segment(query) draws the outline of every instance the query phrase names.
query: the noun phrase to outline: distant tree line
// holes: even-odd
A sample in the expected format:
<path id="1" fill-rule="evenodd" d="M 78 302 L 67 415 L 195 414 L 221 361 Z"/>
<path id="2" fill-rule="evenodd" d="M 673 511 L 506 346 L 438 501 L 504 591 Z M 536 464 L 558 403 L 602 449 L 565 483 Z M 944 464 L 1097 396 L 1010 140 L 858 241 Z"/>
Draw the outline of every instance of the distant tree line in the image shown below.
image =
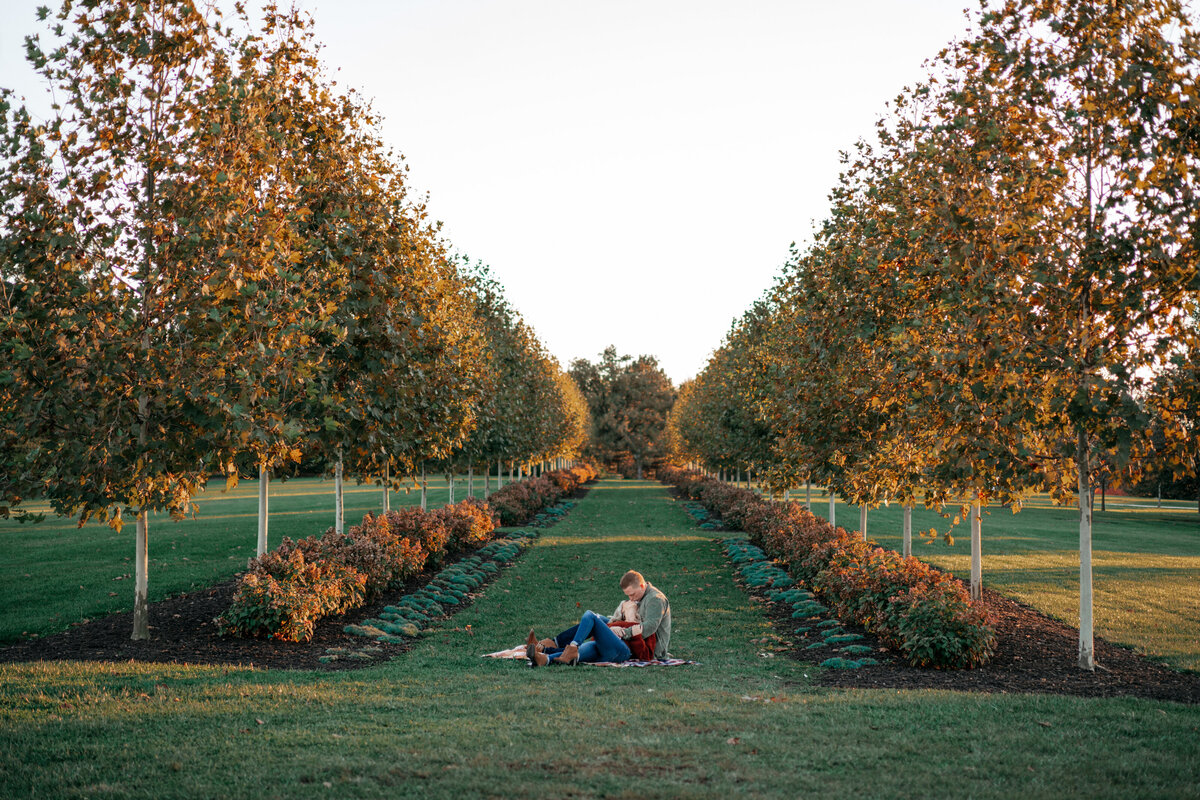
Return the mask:
<path id="1" fill-rule="evenodd" d="M 591 425 L 586 453 L 592 458 L 639 479 L 647 465 L 667 455 L 667 419 L 676 397 L 675 389 L 653 356 L 643 355 L 636 358 L 619 354 L 614 346 L 608 346 L 595 363 L 581 358 L 571 362 L 569 373 L 582 392 L 589 408 Z"/>

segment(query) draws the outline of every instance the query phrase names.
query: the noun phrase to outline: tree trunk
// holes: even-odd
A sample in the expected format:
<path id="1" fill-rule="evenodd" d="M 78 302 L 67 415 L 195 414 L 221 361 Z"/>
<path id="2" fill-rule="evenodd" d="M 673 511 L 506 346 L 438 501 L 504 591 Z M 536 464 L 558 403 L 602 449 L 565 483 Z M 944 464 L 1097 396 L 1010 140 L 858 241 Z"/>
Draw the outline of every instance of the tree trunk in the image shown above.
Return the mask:
<path id="1" fill-rule="evenodd" d="M 1100 487 L 1101 493 L 1101 508 L 1102 512 L 1106 510 L 1106 492 L 1107 478 L 1102 478 Z"/>
<path id="2" fill-rule="evenodd" d="M 828 520 L 830 525 L 836 527 L 835 493 L 830 488 L 829 501 L 829 509 Z"/>
<path id="3" fill-rule="evenodd" d="M 503 488 L 503 471 L 502 462 L 498 457 L 497 464 L 497 489 Z"/>
<path id="4" fill-rule="evenodd" d="M 335 468 L 335 532 L 340 535 L 344 533 L 344 510 L 343 461 L 341 453 L 341 448 L 339 446 L 337 460 Z"/>
<path id="5" fill-rule="evenodd" d="M 423 462 L 421 465 L 420 492 L 420 507 L 422 511 L 427 511 L 427 484 L 425 468 Z"/>
<path id="6" fill-rule="evenodd" d="M 867 541 L 867 526 L 868 506 L 864 503 L 860 505 L 860 519 L 859 528 L 862 541 Z"/>
<path id="7" fill-rule="evenodd" d="M 903 536 L 902 555 L 907 558 L 912 556 L 912 505 L 906 504 L 903 509 Z"/>
<path id="8" fill-rule="evenodd" d="M 973 600 L 981 600 L 982 584 L 981 555 L 981 503 L 977 501 L 972 505 L 971 516 L 971 572 L 970 595 Z"/>
<path id="9" fill-rule="evenodd" d="M 135 596 L 131 640 L 146 640 L 150 639 L 148 619 L 148 520 L 146 508 L 142 506 L 138 509 L 135 543 Z M 143 325 L 141 339 L 142 353 L 147 359 L 151 348 L 150 329 L 151 300 L 150 296 L 155 262 L 154 234 L 150 225 L 143 224 L 140 229 L 144 245 L 143 264 L 145 273 L 141 277 L 141 305 L 140 312 Z M 149 421 L 149 398 L 142 390 L 138 397 L 138 436 L 139 454 L 145 454 L 148 437 Z M 147 164 L 145 179 L 145 203 L 144 208 L 148 213 L 155 203 L 156 185 L 156 172 L 153 164 Z M 150 130 L 156 129 L 157 103 L 151 107 Z M 156 70 L 154 82 L 156 89 L 161 87 L 162 79 Z"/>
<path id="10" fill-rule="evenodd" d="M 453 506 L 455 497 L 455 477 L 453 471 L 447 472 L 448 496 L 448 504 Z"/>
<path id="11" fill-rule="evenodd" d="M 390 464 L 385 464 L 385 469 L 383 479 L 383 513 L 387 513 L 390 512 Z"/>
<path id="12" fill-rule="evenodd" d="M 636 476 L 638 480 L 642 480 L 643 476 L 642 465 L 642 461 L 639 457 L 636 461 Z"/>
<path id="13" fill-rule="evenodd" d="M 811 512 L 811 485 L 809 480 L 806 480 L 805 487 L 805 508 Z"/>
<path id="14" fill-rule="evenodd" d="M 474 498 L 473 473 L 473 464 L 469 462 L 468 465 L 468 498 Z"/>
<path id="15" fill-rule="evenodd" d="M 1091 671 L 1095 670 L 1093 628 L 1092 545 L 1091 541 L 1092 527 L 1092 512 L 1090 498 L 1089 454 L 1086 434 L 1081 427 L 1077 433 L 1078 498 L 1080 510 L 1080 541 L 1079 545 L 1080 563 L 1080 615 L 1078 663 L 1080 668 Z"/>
<path id="16" fill-rule="evenodd" d="M 259 558 L 266 553 L 268 548 L 268 492 L 269 473 L 265 465 L 260 465 L 259 480 L 258 531 L 256 554 Z"/>
<path id="17" fill-rule="evenodd" d="M 483 498 L 486 502 L 490 494 L 490 468 L 486 462 L 485 463 L 483 493 Z"/>
<path id="18" fill-rule="evenodd" d="M 131 640 L 146 640 L 150 639 L 148 620 L 148 515 L 144 509 L 139 509 L 136 525 L 135 560 L 135 597 L 133 615 L 133 628 Z"/>

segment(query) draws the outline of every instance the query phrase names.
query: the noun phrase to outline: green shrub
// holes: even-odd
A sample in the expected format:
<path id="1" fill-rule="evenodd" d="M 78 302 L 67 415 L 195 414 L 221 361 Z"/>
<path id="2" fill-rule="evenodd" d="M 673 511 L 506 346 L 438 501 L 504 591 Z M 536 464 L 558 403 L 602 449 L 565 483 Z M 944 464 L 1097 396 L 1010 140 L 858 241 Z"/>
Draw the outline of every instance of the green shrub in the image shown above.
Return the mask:
<path id="1" fill-rule="evenodd" d="M 820 666 L 832 669 L 856 669 L 864 664 L 861 660 L 846 659 L 841 657 L 834 657 L 821 662 Z"/>

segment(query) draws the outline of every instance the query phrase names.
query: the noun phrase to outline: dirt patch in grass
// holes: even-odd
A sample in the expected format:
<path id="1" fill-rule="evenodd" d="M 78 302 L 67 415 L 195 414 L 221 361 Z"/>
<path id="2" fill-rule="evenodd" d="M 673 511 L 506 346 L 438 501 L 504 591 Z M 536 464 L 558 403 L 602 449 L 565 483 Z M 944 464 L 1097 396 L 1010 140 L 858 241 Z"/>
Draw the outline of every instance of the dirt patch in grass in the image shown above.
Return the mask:
<path id="1" fill-rule="evenodd" d="M 247 666 L 268 669 L 341 670 L 362 668 L 387 660 L 410 649 L 415 639 L 402 643 L 379 642 L 344 632 L 344 627 L 378 615 L 387 607 L 431 581 L 440 567 L 422 574 L 398 590 L 388 593 L 370 605 L 319 622 L 309 643 L 219 636 L 213 620 L 229 608 L 240 576 L 211 587 L 149 604 L 150 640 L 131 641 L 132 611 L 85 622 L 59 634 L 26 640 L 0 648 L 0 663 L 59 660 L 162 663 Z M 450 607 L 451 615 L 468 607 L 508 565 L 500 565 L 500 573 L 492 574 L 457 606 Z M 362 657 L 342 657 L 325 663 L 319 660 L 333 647 L 361 653 Z M 569 499 L 576 501 L 585 496 L 591 487 L 581 487 Z M 362 652 L 366 647 L 377 649 L 373 652 Z"/>
<path id="2" fill-rule="evenodd" d="M 996 653 L 988 664 L 971 670 L 940 670 L 912 667 L 859 627 L 841 624 L 843 630 L 863 636 L 853 644 L 871 647 L 869 655 L 880 663 L 852 669 L 825 669 L 818 682 L 829 687 L 885 689 L 935 689 L 1003 693 L 1046 693 L 1090 697 L 1129 696 L 1194 704 L 1200 703 L 1200 674 L 1173 671 L 1130 649 L 1094 638 L 1095 672 L 1078 669 L 1078 630 L 1012 599 L 985 588 L 982 599 L 996 626 L 998 642 Z M 862 656 L 844 653 L 838 644 L 808 648 L 823 640 L 816 626 L 825 616 L 803 621 L 792 619 L 790 606 L 768 603 L 768 613 L 789 657 L 816 664 L 833 657 L 857 658 Z M 809 627 L 810 631 L 796 635 L 796 628 Z"/>

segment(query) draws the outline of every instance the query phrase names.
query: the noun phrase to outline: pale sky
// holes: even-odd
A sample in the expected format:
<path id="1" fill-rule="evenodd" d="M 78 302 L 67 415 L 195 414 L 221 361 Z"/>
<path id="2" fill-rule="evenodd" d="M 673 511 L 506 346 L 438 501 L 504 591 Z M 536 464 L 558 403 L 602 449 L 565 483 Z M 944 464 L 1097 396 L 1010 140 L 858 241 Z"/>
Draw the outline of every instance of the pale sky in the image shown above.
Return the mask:
<path id="1" fill-rule="evenodd" d="M 594 359 L 608 343 L 627 354 L 653 354 L 676 384 L 697 374 L 735 319 L 773 282 L 793 241 L 804 244 L 829 207 L 827 197 L 839 171 L 839 151 L 872 134 L 873 124 L 902 87 L 923 77 L 922 62 L 968 28 L 962 12 L 974 0 L 742 0 L 738 2 L 627 0 L 299 0 L 314 16 L 329 71 L 373 100 L 385 139 L 407 158 L 412 188 L 429 195 L 429 207 L 455 249 L 491 265 L 513 303 L 564 367 L 575 357 Z M 42 85 L 23 60 L 23 36 L 42 30 L 33 9 L 57 0 L 0 0 L 0 84 L 41 103 Z"/>

